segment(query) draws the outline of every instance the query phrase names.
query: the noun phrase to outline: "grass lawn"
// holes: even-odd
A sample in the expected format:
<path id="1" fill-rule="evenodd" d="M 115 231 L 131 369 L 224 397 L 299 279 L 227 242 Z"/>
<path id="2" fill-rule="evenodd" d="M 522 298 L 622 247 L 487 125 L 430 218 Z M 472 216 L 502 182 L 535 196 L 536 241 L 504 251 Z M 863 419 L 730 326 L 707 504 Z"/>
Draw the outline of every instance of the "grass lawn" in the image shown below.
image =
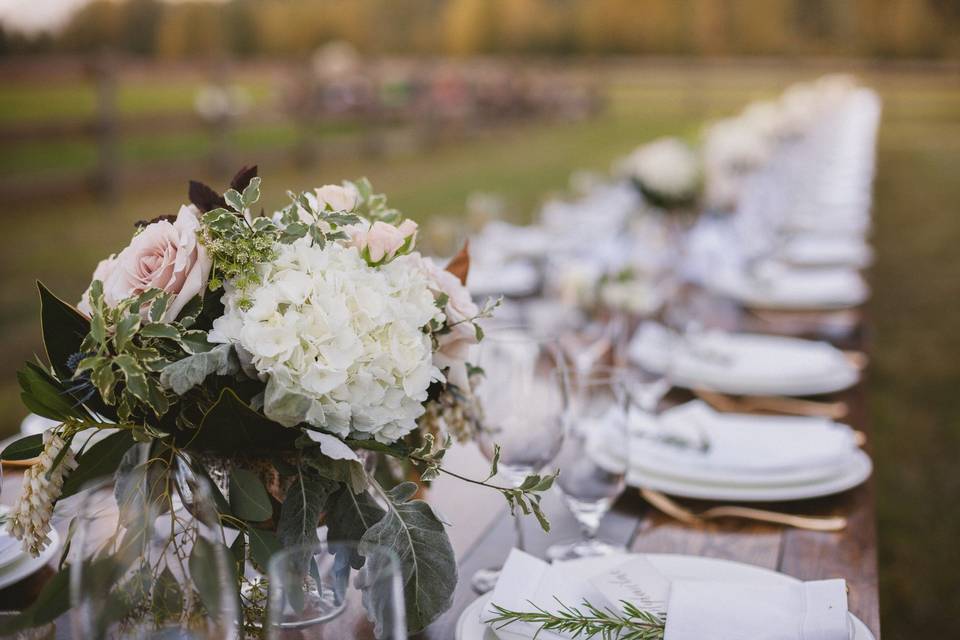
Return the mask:
<path id="1" fill-rule="evenodd" d="M 874 349 L 869 383 L 878 479 L 883 629 L 887 640 L 955 636 L 955 611 L 960 611 L 960 587 L 957 583 L 960 481 L 956 463 L 960 449 L 960 395 L 955 390 L 960 382 L 960 299 L 957 294 L 960 265 L 960 187 L 955 168 L 960 162 L 960 80 L 944 75 L 871 71 L 864 79 L 882 92 L 885 102 L 876 191 L 876 247 L 880 259 L 870 274 L 874 289 L 871 311 Z M 524 220 L 546 193 L 563 188 L 572 169 L 602 169 L 637 144 L 664 133 L 694 136 L 705 117 L 732 111 L 754 97 L 770 95 L 802 72 L 795 69 L 713 69 L 663 70 L 641 68 L 616 71 L 609 110 L 600 118 L 584 123 L 531 125 L 423 153 L 372 161 L 329 162 L 309 174 L 282 167 L 262 166 L 267 208 L 281 204 L 285 187 L 302 188 L 365 174 L 401 208 L 419 220 L 459 214 L 470 191 L 496 191 L 508 199 L 512 217 Z M 68 299 L 75 299 L 83 289 L 97 260 L 125 245 L 133 220 L 175 211 L 185 192 L 184 184 L 125 194 L 113 208 L 81 200 L 9 212 L 5 218 L 7 238 L 15 239 L 0 255 L 0 344 L 5 355 L 0 368 L 0 433 L 13 433 L 22 414 L 13 375 L 21 361 L 40 351 L 33 280 L 38 278 Z M 0 97 L 0 123 L 13 110 L 62 109 L 71 90 L 52 87 L 48 105 L 33 105 L 34 98 Z M 257 147 L 274 145 L 287 131 L 244 133 L 253 161 Z M 176 154 L 182 143 L 175 140 L 144 141 Z"/>

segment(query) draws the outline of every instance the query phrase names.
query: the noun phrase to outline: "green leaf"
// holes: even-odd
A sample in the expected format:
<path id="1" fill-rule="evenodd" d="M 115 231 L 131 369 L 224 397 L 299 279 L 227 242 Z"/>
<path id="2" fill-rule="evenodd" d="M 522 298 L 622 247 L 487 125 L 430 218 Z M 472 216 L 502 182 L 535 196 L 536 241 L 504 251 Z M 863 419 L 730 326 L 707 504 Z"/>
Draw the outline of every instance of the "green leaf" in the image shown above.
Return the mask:
<path id="1" fill-rule="evenodd" d="M 153 598 L 152 607 L 154 614 L 163 617 L 176 617 L 181 613 L 183 604 L 183 596 L 181 587 L 168 566 L 165 566 L 153 585 Z"/>
<path id="2" fill-rule="evenodd" d="M 13 619 L 8 621 L 3 631 L 6 634 L 13 634 L 20 631 L 52 622 L 69 610 L 70 606 L 69 584 L 70 570 L 68 568 L 58 572 L 47 582 L 34 602 Z"/>
<path id="3" fill-rule="evenodd" d="M 170 389 L 178 395 L 183 395 L 190 389 L 201 384 L 209 375 L 232 375 L 240 371 L 240 363 L 231 344 L 220 344 L 209 351 L 188 356 L 163 368 L 160 377 L 160 382 L 165 388 Z"/>
<path id="4" fill-rule="evenodd" d="M 250 546 L 250 554 L 252 559 L 258 566 L 262 572 L 266 572 L 270 558 L 282 548 L 280 541 L 274 532 L 253 528 L 249 528 L 247 534 L 249 538 Z"/>
<path id="5" fill-rule="evenodd" d="M 80 404 L 79 400 L 69 393 L 63 383 L 49 375 L 46 371 L 34 363 L 29 362 L 18 372 L 17 376 L 22 392 L 21 397 L 30 410 L 44 417 L 62 422 L 70 418 L 83 419 L 90 417 Z"/>
<path id="6" fill-rule="evenodd" d="M 77 460 L 78 466 L 66 477 L 61 494 L 62 499 L 78 492 L 88 482 L 97 478 L 112 474 L 116 471 L 124 455 L 134 443 L 131 433 L 127 430 L 122 430 L 108 436 L 85 451 Z"/>
<path id="7" fill-rule="evenodd" d="M 191 579 L 199 594 L 202 602 L 211 616 L 222 609 L 223 599 L 231 596 L 226 589 L 232 589 L 232 585 L 225 584 L 225 575 L 229 569 L 224 563 L 228 561 L 229 553 L 226 547 L 218 542 L 212 542 L 202 537 L 198 537 L 194 543 L 188 562 Z"/>
<path id="8" fill-rule="evenodd" d="M 228 189 L 224 194 L 224 198 L 228 205 L 238 213 L 242 213 L 244 209 L 244 199 L 242 195 L 234 189 Z"/>
<path id="9" fill-rule="evenodd" d="M 72 306 L 63 301 L 48 290 L 42 283 L 38 282 L 41 304 L 41 328 L 44 345 L 50 363 L 60 379 L 69 379 L 73 374 L 67 367 L 67 361 L 71 355 L 80 352 L 81 344 L 90 330 L 89 320 Z"/>
<path id="10" fill-rule="evenodd" d="M 0 455 L 0 459 L 5 460 L 23 460 L 33 458 L 39 455 L 43 449 L 43 445 L 42 434 L 34 434 L 19 439 L 5 447 Z"/>
<path id="11" fill-rule="evenodd" d="M 272 504 L 266 490 L 257 475 L 246 469 L 234 468 L 231 473 L 229 495 L 230 506 L 233 514 L 244 520 L 256 522 L 261 522 L 270 518 L 273 513 Z"/>
<path id="12" fill-rule="evenodd" d="M 366 533 L 371 527 L 382 519 L 386 512 L 379 506 L 374 498 L 368 492 L 355 493 L 348 487 L 343 487 L 332 495 L 328 502 L 327 513 L 328 541 L 350 541 L 361 540 Z M 363 557 L 358 554 L 351 553 L 350 564 L 355 568 L 360 568 L 363 563 Z"/>
<path id="13" fill-rule="evenodd" d="M 122 351 L 127 345 L 140 326 L 141 320 L 140 316 L 134 312 L 124 317 L 117 323 L 114 338 L 114 343 L 118 351 Z"/>
<path id="14" fill-rule="evenodd" d="M 210 351 L 214 345 L 208 342 L 206 332 L 196 330 L 184 331 L 180 337 L 181 344 L 188 353 L 193 354 L 202 353 Z"/>
<path id="15" fill-rule="evenodd" d="M 320 517 L 325 508 L 328 499 L 340 485 L 306 468 L 302 468 L 287 492 L 281 508 L 277 529 L 278 538 L 285 547 L 314 543 L 318 541 L 317 534 Z"/>
<path id="16" fill-rule="evenodd" d="M 362 464 L 359 460 L 349 460 L 329 458 L 321 452 L 320 447 L 312 447 L 303 451 L 304 462 L 319 474 L 327 478 L 348 486 L 355 493 L 364 492 L 368 487 L 368 480 Z"/>
<path id="17" fill-rule="evenodd" d="M 155 322 L 145 325 L 140 331 L 140 335 L 147 338 L 156 338 L 177 339 L 180 337 L 180 333 L 175 326 L 168 324 L 164 324 Z"/>
<path id="18" fill-rule="evenodd" d="M 388 511 L 383 518 L 367 530 L 361 539 L 362 544 L 385 546 L 393 550 L 400 559 L 403 575 L 408 627 L 411 632 L 419 632 L 450 607 L 457 580 L 457 568 L 455 556 L 443 524 L 426 502 L 410 499 L 417 487 L 412 483 L 402 483 L 388 493 Z M 376 617 L 387 604 L 374 598 L 370 610 Z"/>
<path id="19" fill-rule="evenodd" d="M 198 429 L 194 431 L 185 431 L 178 434 L 178 444 L 183 447 L 188 446 L 194 450 L 201 451 L 234 452 L 238 451 L 291 450 L 300 430 L 284 427 L 270 420 L 239 399 L 233 390 L 225 389 L 213 407 L 206 413 Z"/>
<path id="20" fill-rule="evenodd" d="M 254 177 L 243 191 L 242 196 L 242 200 L 245 206 L 249 207 L 257 202 L 260 197 L 260 193 L 261 177 Z"/>

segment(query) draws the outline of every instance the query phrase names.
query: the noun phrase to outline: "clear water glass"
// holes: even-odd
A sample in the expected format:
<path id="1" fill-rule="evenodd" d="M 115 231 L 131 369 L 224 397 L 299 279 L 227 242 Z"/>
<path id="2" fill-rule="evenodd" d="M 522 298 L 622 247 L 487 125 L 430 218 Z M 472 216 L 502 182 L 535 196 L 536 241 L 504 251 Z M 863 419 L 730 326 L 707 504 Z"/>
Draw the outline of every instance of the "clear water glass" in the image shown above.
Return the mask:
<path id="1" fill-rule="evenodd" d="M 541 472 L 556 456 L 560 449 L 565 432 L 563 421 L 566 390 L 566 377 L 559 349 L 555 340 L 535 337 L 525 330 L 513 328 L 489 333 L 476 352 L 476 364 L 484 370 L 484 377 L 475 390 L 484 414 L 475 439 L 482 453 L 491 461 L 498 445 L 500 449 L 499 475 L 514 487 L 519 486 L 528 475 Z M 484 593 L 492 589 L 499 575 L 499 567 L 478 571 L 471 582 L 476 591 Z M 515 522 L 517 535 L 517 548 L 524 549 L 522 526 L 518 518 Z"/>
<path id="2" fill-rule="evenodd" d="M 268 571 L 269 588 L 267 622 L 267 640 L 332 640 L 373 637 L 383 640 L 399 640 L 407 638 L 402 570 L 396 554 L 387 548 L 357 542 L 323 542 L 318 544 L 288 548 L 274 555 L 270 561 Z"/>
<path id="3" fill-rule="evenodd" d="M 601 541 L 596 537 L 602 519 L 625 489 L 630 449 L 628 414 L 629 398 L 627 386 L 629 374 L 626 370 L 613 368 L 598 368 L 585 375 L 578 376 L 571 381 L 571 390 L 565 409 L 567 432 L 562 448 L 555 463 L 561 472 L 555 484 L 568 508 L 580 526 L 582 538 L 576 541 L 555 545 L 548 549 L 548 557 L 553 560 L 607 555 L 624 550 L 622 546 Z"/>

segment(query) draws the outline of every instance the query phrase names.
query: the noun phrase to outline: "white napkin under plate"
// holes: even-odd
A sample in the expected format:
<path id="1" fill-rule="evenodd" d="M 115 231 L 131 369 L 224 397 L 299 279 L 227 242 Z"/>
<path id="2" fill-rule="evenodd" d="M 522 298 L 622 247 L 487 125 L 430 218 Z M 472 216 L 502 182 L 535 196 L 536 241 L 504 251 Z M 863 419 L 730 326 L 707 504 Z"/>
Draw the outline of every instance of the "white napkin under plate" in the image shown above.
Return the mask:
<path id="1" fill-rule="evenodd" d="M 672 580 L 664 640 L 848 640 L 852 634 L 844 579 L 834 579 L 779 586 L 757 585 L 718 581 Z"/>
<path id="2" fill-rule="evenodd" d="M 701 483 L 735 485 L 799 484 L 818 481 L 839 474 L 849 466 L 858 449 L 855 433 L 850 427 L 821 418 L 809 417 L 734 414 L 717 412 L 701 401 L 693 401 L 669 410 L 656 417 L 636 411 L 631 413 L 630 467 L 644 474 L 650 473 Z"/>
<path id="3" fill-rule="evenodd" d="M 739 334 L 714 331 L 691 333 L 682 337 L 671 335 L 661 324 L 645 323 L 638 330 L 629 344 L 628 357 L 642 367 L 653 372 L 668 373 L 672 382 L 679 386 L 711 389 L 725 393 L 783 395 L 810 395 L 841 390 L 854 384 L 859 378 L 859 372 L 845 357 L 842 352 L 828 343 L 787 337 L 752 334 Z"/>

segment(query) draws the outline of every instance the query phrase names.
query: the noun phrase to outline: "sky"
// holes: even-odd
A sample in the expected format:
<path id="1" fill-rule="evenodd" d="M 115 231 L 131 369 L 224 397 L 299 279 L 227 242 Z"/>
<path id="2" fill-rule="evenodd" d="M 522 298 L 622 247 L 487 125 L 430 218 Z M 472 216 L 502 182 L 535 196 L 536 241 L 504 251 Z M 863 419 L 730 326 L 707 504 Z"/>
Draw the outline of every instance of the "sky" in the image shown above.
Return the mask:
<path id="1" fill-rule="evenodd" d="M 29 33 L 55 29 L 61 26 L 75 10 L 87 3 L 90 0 L 0 0 L 0 23 L 11 28 Z"/>

